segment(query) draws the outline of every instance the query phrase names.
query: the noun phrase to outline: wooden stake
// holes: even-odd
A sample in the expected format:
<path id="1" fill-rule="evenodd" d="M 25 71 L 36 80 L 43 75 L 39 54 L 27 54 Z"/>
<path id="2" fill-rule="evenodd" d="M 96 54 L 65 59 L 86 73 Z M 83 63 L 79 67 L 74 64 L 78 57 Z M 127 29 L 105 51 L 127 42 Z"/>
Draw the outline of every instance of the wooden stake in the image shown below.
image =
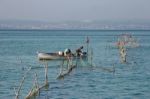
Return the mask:
<path id="1" fill-rule="evenodd" d="M 27 73 L 31 70 L 31 66 L 26 72 L 23 77 L 19 87 L 17 91 L 16 90 L 15 88 L 14 88 L 16 96 L 15 95 L 15 99 L 18 99 L 19 97 L 20 91 L 25 80 Z"/>
<path id="2" fill-rule="evenodd" d="M 45 68 L 45 85 L 49 85 L 48 82 L 48 63 L 46 63 Z"/>
<path id="3" fill-rule="evenodd" d="M 67 65 L 67 71 L 66 72 L 60 71 L 62 72 L 58 75 L 57 79 L 62 79 L 66 76 L 70 74 L 72 70 L 77 66 L 75 65 L 73 65 L 71 61 L 73 61 L 69 59 L 71 58 L 68 58 L 67 62 L 68 60 Z M 64 70 L 62 69 L 64 64 L 62 64 L 62 66 L 61 70 Z M 64 63 L 64 62 L 63 61 L 63 63 Z"/>

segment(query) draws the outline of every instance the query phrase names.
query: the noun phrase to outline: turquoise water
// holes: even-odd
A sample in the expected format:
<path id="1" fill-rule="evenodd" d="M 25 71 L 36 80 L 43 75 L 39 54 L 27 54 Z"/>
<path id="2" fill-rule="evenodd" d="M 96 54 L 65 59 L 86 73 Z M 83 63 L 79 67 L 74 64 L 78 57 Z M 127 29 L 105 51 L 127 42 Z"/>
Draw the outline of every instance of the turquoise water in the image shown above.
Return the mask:
<path id="1" fill-rule="evenodd" d="M 23 76 L 29 67 L 32 67 L 31 71 L 28 73 L 19 96 L 22 99 L 27 95 L 33 84 L 34 80 L 33 77 L 36 72 L 38 76 L 38 81 L 41 86 L 44 82 L 44 62 L 38 61 L 36 53 L 37 51 L 48 52 L 53 52 L 70 48 L 72 51 L 82 45 L 86 46 L 85 41 L 87 35 L 90 39 L 90 50 L 92 47 L 93 53 L 93 65 L 96 66 L 92 68 L 83 63 L 78 66 L 72 73 L 63 80 L 56 80 L 57 76 L 59 73 L 59 68 L 62 61 L 48 61 L 48 78 L 50 86 L 46 89 L 43 88 L 40 92 L 40 95 L 35 98 L 40 99 L 149 99 L 150 95 L 150 42 L 150 31 L 87 31 L 76 31 L 78 30 L 66 31 L 61 30 L 55 31 L 16 31 L 0 31 L 0 99 L 10 99 L 15 98 L 14 88 L 17 88 L 22 79 Z M 137 38 L 140 45 L 138 48 L 127 48 L 127 64 L 121 64 L 120 62 L 118 49 L 115 47 L 115 43 L 117 40 L 117 36 L 123 33 L 131 34 L 136 38 Z M 115 68 L 115 72 L 109 72 L 108 69 L 112 69 L 114 64 Z"/>

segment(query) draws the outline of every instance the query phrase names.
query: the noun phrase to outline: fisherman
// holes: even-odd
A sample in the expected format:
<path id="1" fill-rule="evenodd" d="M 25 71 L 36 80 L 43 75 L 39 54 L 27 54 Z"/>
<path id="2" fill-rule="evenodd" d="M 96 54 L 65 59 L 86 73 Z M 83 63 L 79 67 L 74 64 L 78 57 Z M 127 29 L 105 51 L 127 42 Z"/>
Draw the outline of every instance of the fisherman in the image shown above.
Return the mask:
<path id="1" fill-rule="evenodd" d="M 70 56 L 71 54 L 71 50 L 67 48 L 66 50 L 65 48 L 64 55 L 65 56 Z"/>
<path id="2" fill-rule="evenodd" d="M 78 56 L 82 56 L 84 54 L 82 52 L 83 46 L 82 46 L 76 50 L 77 57 Z"/>

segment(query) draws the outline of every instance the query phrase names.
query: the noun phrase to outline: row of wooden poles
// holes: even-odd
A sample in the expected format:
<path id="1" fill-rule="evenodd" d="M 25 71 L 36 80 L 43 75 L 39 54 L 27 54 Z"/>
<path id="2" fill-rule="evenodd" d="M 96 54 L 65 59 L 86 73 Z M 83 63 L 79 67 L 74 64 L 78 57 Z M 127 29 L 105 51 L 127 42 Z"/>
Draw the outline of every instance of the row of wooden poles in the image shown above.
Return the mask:
<path id="1" fill-rule="evenodd" d="M 32 99 L 36 97 L 36 96 L 40 94 L 40 91 L 42 88 L 49 87 L 48 74 L 48 64 L 47 61 L 44 65 L 45 73 L 45 82 L 41 87 L 38 82 L 38 76 L 36 72 L 34 78 L 34 82 L 33 86 L 25 98 L 26 99 Z M 69 58 L 66 60 L 63 60 L 60 68 L 60 72 L 58 76 L 57 75 L 57 79 L 64 79 L 66 75 L 67 77 L 72 71 L 74 69 L 77 67 L 78 61 L 79 60 L 75 59 L 75 63 L 73 65 L 73 59 L 71 58 Z M 20 83 L 19 87 L 17 88 L 19 89 L 15 89 L 15 99 L 19 99 L 20 92 L 22 87 L 27 75 L 29 72 L 30 70 L 31 72 L 31 68 L 29 68 L 24 75 L 21 82 Z M 115 72 L 115 68 L 113 64 L 113 68 L 109 68 L 101 67 L 95 69 L 99 70 L 97 69 L 103 70 L 109 72 L 113 72 L 113 73 Z M 90 56 L 88 61 L 90 61 L 89 65 L 92 66 L 93 70 L 96 66 L 93 64 L 92 59 L 93 59 L 92 56 Z M 64 66 L 66 65 L 67 66 L 65 71 L 64 69 Z M 65 65 L 65 61 L 68 63 L 66 64 Z M 81 60 L 83 61 L 82 59 L 78 59 L 81 61 Z"/>
<path id="2" fill-rule="evenodd" d="M 48 63 L 47 61 L 44 65 L 45 71 L 45 81 L 44 85 L 40 86 L 38 82 L 38 77 L 37 73 L 35 73 L 34 82 L 33 86 L 26 97 L 24 98 L 27 99 L 31 99 L 35 97 L 39 94 L 40 94 L 40 90 L 45 87 L 48 87 L 49 86 L 48 77 Z M 76 69 L 79 60 L 82 60 L 83 61 L 81 57 L 78 61 L 78 59 L 74 59 L 71 57 L 67 57 L 67 60 L 63 60 L 61 66 L 59 76 L 58 74 L 57 79 L 62 79 L 66 76 L 70 74 L 75 67 Z M 19 89 L 14 89 L 15 91 L 15 99 L 19 99 L 20 92 L 24 82 L 28 73 L 31 69 L 32 68 L 29 68 L 24 75 L 21 82 L 20 83 L 19 87 L 17 88 Z M 90 66 L 97 67 L 93 64 L 92 59 L 93 61 L 93 52 L 91 48 L 90 58 L 89 55 L 89 42 L 87 39 L 87 60 Z M 96 69 L 100 69 L 105 71 L 112 72 L 114 73 L 115 71 L 115 69 L 114 64 L 112 69 L 103 67 L 96 68 Z M 67 68 L 65 71 L 64 69 L 65 61 L 67 61 Z M 73 65 L 73 60 L 75 60 L 75 62 Z M 90 60 L 90 64 L 89 62 Z"/>
<path id="3" fill-rule="evenodd" d="M 57 79 L 62 79 L 66 76 L 70 74 L 75 67 L 77 67 L 77 64 L 78 60 L 82 60 L 83 62 L 82 57 L 79 59 L 75 58 L 77 59 L 73 59 L 72 57 L 67 57 L 67 59 L 62 60 L 62 63 L 60 67 L 60 72 L 58 76 L 57 75 Z M 24 98 L 27 99 L 31 99 L 40 93 L 40 90 L 45 87 L 48 87 L 49 86 L 48 77 L 48 62 L 44 62 L 45 64 L 44 63 L 45 75 L 45 81 L 44 85 L 40 86 L 38 82 L 38 77 L 37 73 L 35 73 L 34 82 L 33 86 L 26 97 Z M 29 68 L 28 68 L 23 77 L 19 85 L 18 89 L 14 88 L 15 92 L 15 99 L 19 99 L 20 94 L 21 90 L 21 89 L 26 78 L 28 73 L 31 71 L 31 67 Z M 93 60 L 92 55 L 90 59 L 91 64 L 92 66 L 92 58 Z M 68 66 L 67 67 L 66 71 L 65 69 L 64 71 L 64 65 Z M 73 60 L 75 60 L 75 62 L 73 65 Z M 67 62 L 67 64 L 64 63 Z"/>
<path id="4" fill-rule="evenodd" d="M 32 99 L 36 97 L 36 96 L 40 94 L 40 90 L 43 88 L 49 87 L 48 74 L 48 64 L 47 62 L 44 66 L 45 70 L 45 81 L 44 85 L 40 86 L 38 82 L 38 77 L 37 73 L 35 73 L 34 82 L 33 86 L 25 98 L 26 99 Z M 60 72 L 58 76 L 57 75 L 57 79 L 64 79 L 66 75 L 67 77 L 72 71 L 72 70 L 76 68 L 78 63 L 77 64 L 78 60 L 74 61 L 77 63 L 73 64 L 73 60 L 69 58 L 70 59 L 64 60 L 63 60 L 60 68 Z M 19 86 L 17 90 L 15 88 L 15 95 L 16 95 L 15 99 L 19 99 L 20 92 L 24 82 L 28 73 L 31 69 L 32 68 L 29 68 L 26 73 L 25 73 Z M 115 68 L 113 64 L 113 68 L 109 68 L 101 67 L 95 69 L 98 69 L 103 70 L 109 72 L 113 72 L 113 73 L 115 72 Z M 96 66 L 92 63 L 92 58 L 93 60 L 92 56 L 88 59 L 90 59 L 90 61 L 89 65 L 92 66 L 93 70 Z M 66 63 L 67 68 L 68 69 L 64 70 L 65 61 L 67 61 L 67 65 Z M 81 58 L 80 60 L 82 60 Z"/>

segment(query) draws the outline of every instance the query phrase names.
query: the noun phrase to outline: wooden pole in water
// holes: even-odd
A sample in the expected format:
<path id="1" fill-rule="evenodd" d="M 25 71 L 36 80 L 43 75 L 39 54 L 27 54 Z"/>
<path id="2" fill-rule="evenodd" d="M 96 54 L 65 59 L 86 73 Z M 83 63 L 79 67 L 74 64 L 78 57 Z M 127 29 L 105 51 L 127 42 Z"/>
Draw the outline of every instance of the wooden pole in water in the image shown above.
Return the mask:
<path id="1" fill-rule="evenodd" d="M 35 73 L 35 85 L 37 89 L 39 89 L 38 78 L 37 73 Z"/>
<path id="2" fill-rule="evenodd" d="M 64 70 L 62 69 L 60 70 L 61 73 L 58 75 L 57 79 L 63 79 L 66 75 L 69 75 L 70 73 L 76 67 L 76 65 L 73 65 L 73 63 L 72 63 L 72 59 L 69 58 L 69 57 L 67 57 L 67 71 L 63 72 L 61 70 Z M 61 68 L 63 68 L 63 66 L 64 64 L 62 64 L 62 67 Z M 63 63 L 64 63 L 64 62 Z"/>
<path id="3" fill-rule="evenodd" d="M 91 62 L 91 66 L 93 66 L 93 49 L 91 47 L 91 58 L 90 56 Z"/>
<path id="4" fill-rule="evenodd" d="M 88 35 L 86 39 L 87 49 L 87 56 L 88 56 L 89 46 L 89 38 Z M 87 58 L 88 58 L 88 57 L 87 57 Z"/>
<path id="5" fill-rule="evenodd" d="M 45 66 L 45 85 L 48 85 L 48 63 L 46 63 Z"/>
<path id="6" fill-rule="evenodd" d="M 31 69 L 30 67 L 24 75 L 21 82 L 19 87 L 17 91 L 16 92 L 16 88 L 15 90 L 14 88 L 16 96 L 15 99 L 18 99 L 19 97 L 20 91 L 25 80 L 27 74 Z"/>
<path id="7" fill-rule="evenodd" d="M 58 76 L 57 75 L 57 79 L 63 78 L 62 77 L 64 69 L 64 61 L 66 60 L 63 60 L 61 65 L 60 68 L 60 72 Z"/>
<path id="8" fill-rule="evenodd" d="M 61 75 L 63 73 L 64 67 L 64 61 L 65 61 L 64 59 L 61 65 L 60 72 Z"/>

